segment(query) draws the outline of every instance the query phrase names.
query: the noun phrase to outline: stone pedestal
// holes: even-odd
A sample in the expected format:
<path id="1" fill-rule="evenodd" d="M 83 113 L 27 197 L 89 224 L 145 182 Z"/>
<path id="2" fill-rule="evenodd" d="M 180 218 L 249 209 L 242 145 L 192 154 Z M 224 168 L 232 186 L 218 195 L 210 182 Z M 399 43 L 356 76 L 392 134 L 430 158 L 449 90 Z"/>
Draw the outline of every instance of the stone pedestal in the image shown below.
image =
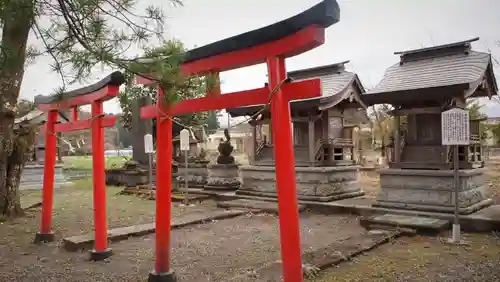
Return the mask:
<path id="1" fill-rule="evenodd" d="M 188 188 L 203 188 L 207 183 L 208 174 L 207 167 L 208 162 L 198 162 L 194 163 L 188 163 L 187 173 L 188 181 Z M 186 172 L 185 163 L 179 163 L 179 166 L 177 175 L 178 175 L 176 179 L 179 184 L 183 185 L 185 181 L 184 177 Z"/>
<path id="2" fill-rule="evenodd" d="M 381 190 L 377 197 L 377 202 L 373 205 L 379 207 L 435 212 L 454 213 L 454 174 L 453 170 L 421 170 L 399 169 L 379 169 Z M 460 170 L 461 190 L 459 194 L 460 214 L 469 214 L 492 204 L 488 188 L 485 183 L 484 174 L 484 169 Z"/>
<path id="3" fill-rule="evenodd" d="M 365 194 L 358 184 L 360 172 L 359 173 L 360 166 L 340 166 L 338 167 L 296 167 L 296 175 L 297 195 L 299 200 L 316 201 L 330 201 L 360 196 Z M 256 196 L 276 197 L 276 174 L 275 167 L 259 166 L 241 166 L 240 171 L 242 183 L 240 189 L 235 193 Z"/>
<path id="4" fill-rule="evenodd" d="M 20 189 L 22 190 L 39 189 L 43 189 L 44 169 L 44 164 L 26 164 L 22 173 L 20 181 Z M 56 164 L 55 168 L 54 183 L 54 187 L 57 188 L 64 185 L 71 185 L 72 183 L 67 180 L 64 174 L 63 166 L 59 164 Z"/>
<path id="5" fill-rule="evenodd" d="M 134 187 L 140 185 L 144 185 L 148 183 L 148 170 L 142 169 L 139 163 L 134 161 L 129 161 L 121 168 L 106 169 L 106 185 L 111 185 L 120 186 L 122 185 L 130 187 Z"/>
<path id="6" fill-rule="evenodd" d="M 240 186 L 240 180 L 238 170 L 238 165 L 234 164 L 209 164 L 207 167 L 208 174 L 207 183 L 204 188 L 208 190 L 215 190 L 226 191 L 237 190 Z"/>

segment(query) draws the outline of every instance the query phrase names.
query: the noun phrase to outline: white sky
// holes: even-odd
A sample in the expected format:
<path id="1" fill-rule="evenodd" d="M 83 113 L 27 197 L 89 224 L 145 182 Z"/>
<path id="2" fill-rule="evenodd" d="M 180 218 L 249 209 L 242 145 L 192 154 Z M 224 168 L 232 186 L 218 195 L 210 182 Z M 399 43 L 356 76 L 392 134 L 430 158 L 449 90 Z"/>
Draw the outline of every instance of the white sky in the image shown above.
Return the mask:
<path id="1" fill-rule="evenodd" d="M 349 60 L 348 69 L 358 73 L 363 84 L 368 88 L 375 86 L 382 77 L 384 70 L 400 59 L 392 52 L 448 43 L 478 37 L 482 38 L 473 44 L 473 49 L 481 51 L 490 51 L 500 59 L 500 48 L 494 43 L 500 39 L 500 0 L 338 0 L 341 10 L 341 21 L 326 30 L 326 41 L 324 45 L 304 54 L 287 60 L 287 70 L 293 70 Z M 141 0 L 139 5 L 145 7 L 149 4 L 164 6 L 168 16 L 167 36 L 179 38 L 190 48 L 207 44 L 237 34 L 268 25 L 294 15 L 319 2 L 319 0 L 255 0 L 251 1 L 235 0 L 184 0 L 184 7 L 171 8 L 166 0 Z M 60 85 L 58 76 L 50 72 L 47 58 L 42 58 L 28 68 L 21 88 L 21 97 L 31 99 L 38 94 L 49 94 Z M 261 87 L 266 80 L 266 69 L 264 64 L 233 71 L 226 72 L 221 75 L 223 93 L 252 88 Z M 500 116 L 500 106 L 490 101 L 483 109 L 489 116 Z M 120 111 L 117 101 L 109 101 L 105 106 L 105 111 L 110 112 Z M 95 80 L 109 73 L 96 72 Z M 223 125 L 228 121 L 222 119 Z M 498 67 L 495 73 L 500 74 Z"/>

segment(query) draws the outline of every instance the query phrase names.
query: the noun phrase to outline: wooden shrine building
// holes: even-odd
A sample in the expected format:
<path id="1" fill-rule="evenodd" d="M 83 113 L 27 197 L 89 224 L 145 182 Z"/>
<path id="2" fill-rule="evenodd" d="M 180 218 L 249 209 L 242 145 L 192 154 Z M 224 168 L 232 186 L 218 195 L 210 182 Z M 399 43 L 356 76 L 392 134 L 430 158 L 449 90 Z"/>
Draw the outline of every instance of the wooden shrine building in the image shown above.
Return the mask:
<path id="1" fill-rule="evenodd" d="M 471 43 L 479 39 L 475 39 L 433 47 L 394 53 L 400 57 L 400 62 L 388 68 L 382 80 L 375 88 L 362 95 L 362 99 L 367 105 L 382 104 L 390 104 L 394 109 L 391 113 L 394 117 L 395 126 L 390 167 L 380 171 L 381 190 L 378 199 L 378 206 L 445 212 L 453 212 L 453 155 L 450 146 L 441 145 L 441 113 L 454 107 L 465 108 L 467 99 L 497 95 L 498 88 L 493 71 L 491 54 L 471 50 Z M 460 176 L 463 187 L 460 193 L 460 213 L 469 213 L 491 203 L 482 175 L 483 171 L 477 168 L 482 167 L 479 120 L 471 120 L 470 125 L 471 138 L 469 146 L 459 146 Z"/>
<path id="2" fill-rule="evenodd" d="M 341 63 L 288 72 L 288 77 L 294 81 L 298 81 L 316 78 L 320 78 L 322 85 L 322 97 L 290 102 L 291 109 L 295 160 L 295 165 L 299 167 L 349 165 L 355 164 L 355 153 L 354 130 L 357 125 L 355 121 L 367 122 L 366 108 L 359 97 L 365 90 L 356 74 L 345 70 L 346 61 Z M 264 105 L 227 109 L 232 117 L 251 116 L 253 145 L 251 150 L 250 163 L 257 166 L 274 166 L 274 160 L 272 130 L 269 108 L 259 113 Z M 349 116 L 349 121 L 355 123 L 347 123 L 345 118 Z"/>
<path id="3" fill-rule="evenodd" d="M 395 128 L 392 157 L 390 164 L 392 168 L 425 169 L 452 169 L 452 155 L 450 146 L 441 146 L 441 113 L 453 107 L 465 108 L 467 98 L 490 97 L 497 94 L 497 86 L 492 67 L 490 54 L 472 51 L 470 44 L 472 40 L 457 43 L 403 52 L 394 53 L 400 56 L 400 62 L 387 70 L 382 80 L 374 89 L 363 95 L 363 101 L 370 105 L 386 103 L 392 105 L 395 109 L 390 113 L 394 116 Z M 460 169 L 482 167 L 479 125 L 480 120 L 470 120 L 471 146 L 460 146 Z"/>

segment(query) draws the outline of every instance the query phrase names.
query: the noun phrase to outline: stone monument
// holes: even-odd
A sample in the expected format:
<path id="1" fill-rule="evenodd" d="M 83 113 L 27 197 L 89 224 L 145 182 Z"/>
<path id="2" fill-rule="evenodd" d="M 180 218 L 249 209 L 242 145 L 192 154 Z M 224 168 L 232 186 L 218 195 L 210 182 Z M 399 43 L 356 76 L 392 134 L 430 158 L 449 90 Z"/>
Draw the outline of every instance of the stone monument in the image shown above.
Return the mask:
<path id="1" fill-rule="evenodd" d="M 144 166 L 148 166 L 149 160 L 148 156 L 145 152 L 144 138 L 142 137 L 146 134 L 152 134 L 152 123 L 151 119 L 144 120 L 140 118 L 140 108 L 145 106 L 152 105 L 152 100 L 150 96 L 146 96 L 138 98 L 133 104 L 132 107 L 132 132 L 134 137 L 133 140 L 133 160 Z"/>
<path id="2" fill-rule="evenodd" d="M 233 146 L 231 145 L 229 131 L 225 128 L 224 133 L 226 140 L 220 143 L 218 147 L 219 155 L 215 164 L 210 164 L 207 166 L 208 170 L 208 176 L 207 183 L 204 188 L 206 190 L 237 190 L 240 186 L 240 180 L 238 172 L 238 166 L 235 162 L 234 158 L 231 154 L 233 151 Z"/>

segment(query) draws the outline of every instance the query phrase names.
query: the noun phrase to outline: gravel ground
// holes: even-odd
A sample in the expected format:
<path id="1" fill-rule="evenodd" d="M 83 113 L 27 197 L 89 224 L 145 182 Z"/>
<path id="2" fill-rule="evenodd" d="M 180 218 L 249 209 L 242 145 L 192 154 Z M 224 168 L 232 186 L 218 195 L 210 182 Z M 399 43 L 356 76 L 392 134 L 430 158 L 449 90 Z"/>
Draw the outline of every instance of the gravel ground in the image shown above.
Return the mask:
<path id="1" fill-rule="evenodd" d="M 249 215 L 240 217 L 174 230 L 172 236 L 173 243 L 172 266 L 178 275 L 180 281 L 226 281 L 234 276 L 247 270 L 261 266 L 265 263 L 280 259 L 278 221 L 274 215 Z M 24 242 L 11 243 L 2 247 L 0 253 L 0 281 L 139 281 L 143 281 L 154 264 L 154 234 L 111 244 L 115 254 L 108 262 L 87 262 L 87 253 L 67 253 L 55 244 L 40 246 L 34 246 Z M 301 227 L 303 250 L 320 247 L 363 231 L 358 225 L 355 216 L 331 216 L 311 214 L 307 213 L 301 216 Z"/>
<path id="2" fill-rule="evenodd" d="M 321 276 L 313 281 L 318 282 L 333 282 L 364 281 L 368 282 L 387 281 L 441 281 L 445 282 L 472 281 L 491 282 L 500 281 L 500 237 L 492 233 L 490 234 L 466 234 L 465 237 L 470 246 L 461 247 L 446 245 L 442 241 L 448 239 L 449 233 L 444 238 L 428 237 L 401 238 L 390 244 L 383 245 L 353 260 L 322 272 Z M 486 178 L 495 204 L 500 204 L 500 158 L 496 158 L 486 165 Z M 364 172 L 360 181 L 365 184 L 368 195 L 375 196 L 378 191 L 379 180 L 377 172 Z"/>
<path id="3" fill-rule="evenodd" d="M 154 266 L 154 234 L 110 244 L 115 254 L 108 262 L 88 262 L 88 253 L 69 253 L 60 248 L 60 238 L 92 232 L 92 195 L 91 184 L 87 179 L 78 183 L 73 188 L 57 189 L 54 202 L 54 228 L 58 241 L 50 244 L 36 246 L 31 243 L 40 223 L 40 209 L 30 210 L 24 217 L 0 224 L 0 281 L 135 281 L 144 281 L 150 271 Z M 178 275 L 180 281 L 224 281 L 246 271 L 280 259 L 279 234 L 278 217 L 267 214 L 255 214 L 177 229 L 172 232 L 172 266 Z M 338 215 L 331 216 L 303 213 L 301 217 L 301 233 L 303 250 L 321 247 L 363 231 L 357 222 L 357 217 Z M 154 221 L 154 201 L 143 200 L 133 196 L 115 195 L 121 189 L 110 187 L 108 191 L 108 211 L 110 228 L 150 222 Z M 189 212 L 208 212 L 217 209 L 213 201 L 207 201 L 189 208 Z M 41 195 L 40 191 L 25 191 L 22 197 L 25 206 L 40 200 Z M 186 211 L 174 204 L 172 212 L 174 217 L 181 217 Z"/>
<path id="4" fill-rule="evenodd" d="M 180 281 L 226 281 L 234 276 L 280 258 L 279 235 L 277 218 L 271 215 L 253 215 L 230 219 L 174 230 L 172 234 L 172 266 L 178 275 Z M 39 267 L 31 267 L 32 273 L 16 281 L 33 281 L 34 277 L 46 277 L 52 279 L 59 277 L 65 273 L 65 266 L 75 262 L 71 267 L 71 275 L 64 281 L 142 281 L 154 265 L 154 235 L 150 235 L 112 244 L 113 249 L 116 253 L 109 262 L 90 263 L 84 260 L 86 256 L 82 254 L 70 257 L 66 254 L 64 259 L 54 263 L 47 261 L 42 264 L 50 264 L 43 268 Z M 355 216 L 330 216 L 310 214 L 304 214 L 301 218 L 301 226 L 303 250 L 320 247 L 363 231 L 358 225 Z M 32 265 L 24 262 L 15 264 Z M 80 280 L 87 276 L 87 280 Z"/>
<path id="5" fill-rule="evenodd" d="M 314 282 L 363 281 L 500 281 L 500 238 L 491 234 L 467 234 L 465 238 L 471 246 L 459 247 L 446 245 L 436 237 L 425 237 L 401 238 L 336 267 L 324 271 Z M 40 246 L 31 245 L 34 234 L 39 229 L 40 209 L 34 209 L 24 217 L 13 221 L 0 223 L 0 281 L 144 281 L 154 264 L 154 234 L 111 244 L 115 254 L 108 262 L 87 262 L 88 253 L 69 253 L 59 248 L 59 242 Z M 172 265 L 181 281 L 226 281 L 234 276 L 280 258 L 278 219 L 271 215 L 251 215 L 177 229 L 172 232 Z M 92 230 L 92 194 L 90 181 L 79 181 L 73 188 L 56 190 L 54 205 L 54 227 L 57 238 L 87 233 Z M 303 213 L 301 217 L 301 234 L 303 250 L 314 249 L 362 232 L 355 216 L 341 215 L 323 215 Z M 154 221 L 154 201 L 141 200 L 133 196 L 117 196 L 118 188 L 110 187 L 108 191 L 109 227 L 117 227 Z M 487 176 L 494 198 L 500 204 L 500 162 L 489 164 Z M 370 195 L 376 195 L 378 188 L 378 176 L 371 172 L 363 175 L 362 182 L 368 186 Z M 22 199 L 25 206 L 41 200 L 40 191 L 24 191 Z M 207 201 L 191 210 L 197 212 L 215 210 L 213 202 Z M 185 211 L 174 205 L 173 216 L 181 216 Z"/>
<path id="6" fill-rule="evenodd" d="M 489 185 L 490 191 L 492 195 L 492 198 L 495 202 L 495 204 L 500 204 L 500 159 L 499 157 L 495 157 L 491 159 L 490 163 L 487 163 L 485 175 L 486 173 L 487 184 Z"/>

